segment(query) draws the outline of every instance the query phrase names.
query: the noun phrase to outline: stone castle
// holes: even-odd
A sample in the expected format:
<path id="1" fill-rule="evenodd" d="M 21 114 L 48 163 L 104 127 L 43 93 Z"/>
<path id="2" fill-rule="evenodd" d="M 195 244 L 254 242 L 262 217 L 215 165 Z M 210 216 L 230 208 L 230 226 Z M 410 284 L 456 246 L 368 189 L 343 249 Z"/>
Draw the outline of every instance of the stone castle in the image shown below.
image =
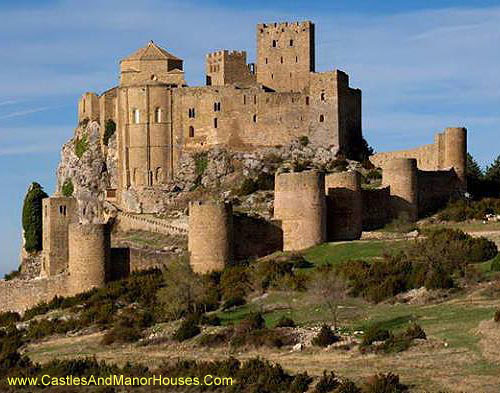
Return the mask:
<path id="1" fill-rule="evenodd" d="M 341 71 L 315 72 L 315 25 L 310 22 L 257 24 L 257 58 L 255 64 L 247 64 L 246 52 L 224 50 L 206 55 L 206 87 L 188 87 L 184 79 L 183 61 L 152 42 L 120 61 L 120 85 L 101 94 L 85 93 L 78 102 L 78 123 L 99 122 L 102 141 L 106 123 L 116 124 L 117 158 L 117 175 L 116 188 L 107 189 L 103 198 L 120 212 L 122 220 L 81 224 L 77 199 L 57 194 L 43 201 L 43 247 L 41 276 L 34 280 L 0 283 L 1 309 L 20 311 L 58 295 L 73 295 L 150 266 L 130 251 L 111 247 L 111 230 L 116 226 L 162 233 L 180 230 L 161 221 L 130 212 L 125 201 L 131 192 L 154 190 L 161 193 L 165 185 L 175 177 L 178 164 L 183 155 L 219 147 L 240 151 L 250 151 L 286 144 L 306 135 L 311 145 L 335 150 L 348 158 L 355 158 L 362 142 L 361 119 L 361 90 L 349 87 L 348 75 Z M 278 250 L 296 251 L 329 241 L 360 239 L 363 230 L 377 228 L 404 214 L 411 221 L 445 204 L 452 195 L 466 191 L 466 128 L 448 128 L 435 136 L 435 143 L 411 150 L 376 154 L 370 157 L 371 162 L 382 169 L 382 187 L 371 189 L 361 187 L 361 174 L 354 170 L 327 174 L 314 170 L 275 174 L 273 219 L 269 220 L 244 219 L 234 214 L 231 202 L 198 200 L 189 203 L 188 254 L 193 271 L 201 273 L 222 269 L 232 260 L 266 255 Z M 141 213 L 156 213 L 149 203 L 141 204 Z"/>

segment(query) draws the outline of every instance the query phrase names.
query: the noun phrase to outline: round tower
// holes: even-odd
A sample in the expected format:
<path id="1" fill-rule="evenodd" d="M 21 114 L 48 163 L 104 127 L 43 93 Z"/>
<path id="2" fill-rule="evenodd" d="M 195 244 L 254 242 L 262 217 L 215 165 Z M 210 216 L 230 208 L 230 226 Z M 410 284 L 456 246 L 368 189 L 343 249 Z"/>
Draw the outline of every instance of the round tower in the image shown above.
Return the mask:
<path id="1" fill-rule="evenodd" d="M 383 168 L 382 184 L 386 186 L 390 186 L 391 203 L 393 217 L 396 218 L 405 213 L 410 221 L 416 221 L 418 216 L 418 192 L 417 179 L 418 175 L 417 168 L 417 160 L 413 158 L 396 158 L 386 162 Z"/>
<path id="2" fill-rule="evenodd" d="M 305 172 L 277 174 L 275 178 L 274 218 L 282 221 L 283 239 L 283 247 L 284 251 L 292 251 L 305 249 L 315 245 L 323 243 L 326 239 L 326 220 L 325 181 L 324 174 L 316 171 L 303 171 Z"/>
<path id="3" fill-rule="evenodd" d="M 467 132 L 466 128 L 460 128 L 457 127 L 453 128 L 445 128 L 445 149 L 444 166 L 448 168 L 453 167 L 460 181 L 465 185 L 466 177 L 467 146 Z"/>
<path id="4" fill-rule="evenodd" d="M 330 174 L 325 177 L 325 187 L 327 206 L 327 237 L 328 241 L 351 240 L 360 239 L 362 231 L 362 210 L 361 177 L 359 172 L 355 171 L 342 172 Z"/>
<path id="5" fill-rule="evenodd" d="M 209 201 L 195 201 L 190 203 L 189 208 L 189 224 L 188 247 L 190 258 L 190 264 L 194 272 L 203 274 L 213 271 L 222 271 L 226 265 L 230 262 L 233 257 L 233 244 L 232 240 L 233 232 L 233 228 L 232 205 L 228 203 Z"/>
<path id="6" fill-rule="evenodd" d="M 100 287 L 104 285 L 106 281 L 106 273 L 109 266 L 111 241 L 110 240 L 110 231 L 108 226 L 104 224 L 82 224 L 76 223 L 69 226 L 69 289 L 70 293 L 75 294 L 87 291 L 95 287 Z"/>

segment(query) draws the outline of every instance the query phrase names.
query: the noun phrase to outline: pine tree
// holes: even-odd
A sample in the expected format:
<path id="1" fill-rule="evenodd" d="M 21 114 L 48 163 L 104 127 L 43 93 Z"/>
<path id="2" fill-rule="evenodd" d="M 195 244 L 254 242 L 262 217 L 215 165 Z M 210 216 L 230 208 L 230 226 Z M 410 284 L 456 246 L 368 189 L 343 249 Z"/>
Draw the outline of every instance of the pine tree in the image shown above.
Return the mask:
<path id="1" fill-rule="evenodd" d="M 482 170 L 476 161 L 470 153 L 467 153 L 467 159 L 466 166 L 467 176 L 468 180 L 476 180 L 474 181 L 480 180 L 483 176 Z"/>
<path id="2" fill-rule="evenodd" d="M 489 181 L 499 184 L 500 184 L 500 154 L 493 163 L 489 166 L 487 168 L 485 172 L 485 178 Z"/>
<path id="3" fill-rule="evenodd" d="M 33 182 L 29 188 L 24 201 L 22 216 L 22 225 L 24 230 L 25 246 L 25 251 L 30 252 L 40 251 L 42 248 L 42 200 L 48 196 L 43 190 L 39 183 Z"/>

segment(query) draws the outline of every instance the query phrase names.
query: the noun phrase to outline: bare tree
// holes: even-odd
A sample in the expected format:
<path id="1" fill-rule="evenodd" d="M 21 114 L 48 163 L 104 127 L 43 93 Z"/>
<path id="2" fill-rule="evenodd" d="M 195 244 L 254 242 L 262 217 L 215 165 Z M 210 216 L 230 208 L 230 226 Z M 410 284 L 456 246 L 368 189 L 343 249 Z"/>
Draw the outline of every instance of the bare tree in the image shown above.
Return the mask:
<path id="1" fill-rule="evenodd" d="M 318 304 L 326 304 L 326 305 L 332 316 L 335 330 L 338 326 L 340 304 L 346 297 L 347 287 L 342 278 L 338 276 L 332 267 L 329 267 L 319 269 L 311 281 L 309 287 L 311 293 L 312 293 Z"/>

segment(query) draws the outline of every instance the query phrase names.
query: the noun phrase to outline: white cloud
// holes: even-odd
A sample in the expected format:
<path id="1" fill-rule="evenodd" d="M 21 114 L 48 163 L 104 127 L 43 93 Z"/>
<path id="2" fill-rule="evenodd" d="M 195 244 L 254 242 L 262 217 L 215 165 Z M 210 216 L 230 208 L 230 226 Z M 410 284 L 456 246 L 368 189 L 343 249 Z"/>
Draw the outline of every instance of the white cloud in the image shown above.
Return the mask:
<path id="1" fill-rule="evenodd" d="M 25 110 L 21 110 L 9 113 L 4 115 L 0 115 L 0 120 L 5 119 L 7 119 L 15 117 L 19 117 L 29 115 L 35 113 L 46 111 L 52 109 L 56 108 L 54 107 L 37 107 L 39 108 L 34 108 Z"/>

